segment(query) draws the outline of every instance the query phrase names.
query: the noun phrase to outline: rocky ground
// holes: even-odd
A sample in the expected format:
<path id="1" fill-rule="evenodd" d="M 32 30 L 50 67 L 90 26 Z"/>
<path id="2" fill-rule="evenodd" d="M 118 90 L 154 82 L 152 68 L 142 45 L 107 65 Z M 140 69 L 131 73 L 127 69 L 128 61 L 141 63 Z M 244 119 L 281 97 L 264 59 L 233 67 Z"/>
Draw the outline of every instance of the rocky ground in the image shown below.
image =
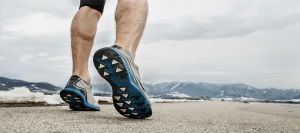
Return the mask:
<path id="1" fill-rule="evenodd" d="M 161 103 L 153 104 L 153 116 L 149 118 L 140 120 L 136 119 L 129 119 L 119 115 L 112 105 L 101 105 L 101 111 L 92 112 L 72 111 L 66 106 L 42 107 L 26 107 L 0 108 L 0 132 L 131 132 L 202 132 L 272 132 L 300 132 L 300 107 L 271 105 L 255 104 L 251 104 L 236 102 L 224 102 L 208 101 L 206 102 L 170 103 Z"/>

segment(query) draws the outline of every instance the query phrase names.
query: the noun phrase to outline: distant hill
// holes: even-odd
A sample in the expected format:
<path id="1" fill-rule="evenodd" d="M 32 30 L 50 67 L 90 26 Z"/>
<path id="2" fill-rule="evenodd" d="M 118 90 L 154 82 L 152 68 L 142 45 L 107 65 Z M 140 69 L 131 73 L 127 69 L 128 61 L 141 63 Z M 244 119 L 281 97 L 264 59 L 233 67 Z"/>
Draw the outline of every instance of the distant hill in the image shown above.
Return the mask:
<path id="1" fill-rule="evenodd" d="M 37 92 L 50 93 L 54 93 L 61 90 L 63 88 L 59 87 L 58 87 L 46 82 L 39 82 L 37 83 L 33 82 L 29 82 L 21 80 L 5 78 L 6 77 L 0 77 L 0 91 L 6 91 L 11 90 L 15 87 L 24 87 L 28 88 L 31 92 Z"/>
<path id="2" fill-rule="evenodd" d="M 268 88 L 260 89 L 247 85 L 239 83 L 235 84 L 219 84 L 200 82 L 191 82 L 187 81 L 183 82 L 176 81 L 174 82 L 161 82 L 147 83 L 143 83 L 143 86 L 150 97 L 155 97 L 160 96 L 166 94 L 177 92 L 186 94 L 186 95 L 199 97 L 200 96 L 207 96 L 215 98 L 233 98 L 248 97 L 257 99 L 274 100 L 281 100 L 300 99 L 300 89 L 284 89 Z M 98 91 L 111 92 L 111 87 L 107 84 L 93 84 L 94 89 Z"/>
<path id="3" fill-rule="evenodd" d="M 239 83 L 235 84 L 219 84 L 200 82 L 189 82 L 187 81 L 183 82 L 176 81 L 172 82 L 164 82 L 142 83 L 147 93 L 151 97 L 158 97 L 167 94 L 176 92 L 185 94 L 190 96 L 194 96 L 198 97 L 203 96 L 208 96 L 214 98 L 235 98 L 246 97 L 258 99 L 273 100 L 281 100 L 300 99 L 300 89 L 284 89 L 268 88 L 260 89 L 247 85 Z M 10 79 L 2 77 L 0 77 L 0 91 L 5 91 L 13 89 L 15 87 L 27 87 L 32 92 L 54 93 L 58 93 L 62 88 L 58 87 L 46 82 L 41 82 L 37 83 L 14 79 Z M 106 94 L 111 93 L 111 88 L 109 84 L 93 84 L 93 88 L 95 92 Z"/>
<path id="4" fill-rule="evenodd" d="M 247 85 L 239 83 L 235 84 L 218 84 L 199 82 L 165 82 L 161 83 L 143 84 L 148 94 L 152 94 L 156 95 L 160 93 L 170 93 L 175 92 L 182 93 L 186 94 L 190 96 L 209 96 L 215 98 L 232 98 L 249 97 L 258 99 L 273 100 L 286 100 L 295 99 L 299 98 L 300 94 L 300 89 L 284 89 L 268 88 L 260 89 Z"/>

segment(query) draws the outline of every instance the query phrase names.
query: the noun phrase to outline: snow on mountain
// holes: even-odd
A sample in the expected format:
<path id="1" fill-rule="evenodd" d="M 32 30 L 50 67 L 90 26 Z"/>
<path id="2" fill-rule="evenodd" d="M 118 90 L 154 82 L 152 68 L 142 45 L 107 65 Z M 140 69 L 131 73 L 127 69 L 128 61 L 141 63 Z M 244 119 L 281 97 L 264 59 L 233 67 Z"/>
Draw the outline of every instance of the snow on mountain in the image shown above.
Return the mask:
<path id="1" fill-rule="evenodd" d="M 169 83 L 173 81 L 170 80 L 158 80 L 160 81 L 155 81 L 150 84 L 154 85 L 164 83 Z M 145 83 L 145 82 L 144 81 L 144 83 Z"/>
<path id="2" fill-rule="evenodd" d="M 5 78 L 4 77 L 0 77 L 0 90 L 4 91 L 8 91 L 11 90 L 16 87 L 24 87 L 28 88 L 31 92 L 39 92 L 52 94 L 57 92 L 61 90 L 63 88 L 55 86 L 49 83 L 43 82 L 36 83 L 34 82 L 29 82 L 21 80 Z"/>
<path id="3" fill-rule="evenodd" d="M 171 91 L 175 88 L 181 84 L 178 84 L 176 85 L 169 90 Z"/>
<path id="4" fill-rule="evenodd" d="M 298 98 L 299 95 L 300 97 L 300 90 L 292 89 L 285 89 L 285 90 L 273 88 L 263 89 L 259 89 L 252 86 L 247 85 L 239 83 L 235 84 L 219 84 L 200 82 L 174 81 L 176 82 L 164 82 L 153 84 L 142 83 L 147 93 L 152 96 L 157 96 L 161 95 L 170 94 L 176 92 L 184 94 L 191 96 L 197 96 L 195 97 L 203 96 L 207 96 L 215 98 L 224 98 L 228 97 L 233 98 L 240 98 L 244 96 L 245 97 L 257 99 L 276 100 L 283 100 L 294 99 Z"/>

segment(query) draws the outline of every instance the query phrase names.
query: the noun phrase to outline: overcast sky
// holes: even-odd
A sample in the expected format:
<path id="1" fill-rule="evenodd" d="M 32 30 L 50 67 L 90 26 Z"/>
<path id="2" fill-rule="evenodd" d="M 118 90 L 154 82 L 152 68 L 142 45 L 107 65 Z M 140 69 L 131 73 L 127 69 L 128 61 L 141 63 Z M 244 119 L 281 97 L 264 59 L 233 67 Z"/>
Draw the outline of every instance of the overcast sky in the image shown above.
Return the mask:
<path id="1" fill-rule="evenodd" d="M 259 88 L 273 87 L 283 89 L 300 89 L 300 0 L 197 0 L 149 0 L 149 13 L 147 25 L 136 55 L 136 63 L 139 67 L 143 82 L 166 81 L 188 81 L 218 83 L 243 83 Z M 70 27 L 72 19 L 79 7 L 79 0 L 1 0 L 0 29 L 0 76 L 35 82 L 49 82 L 59 86 L 66 83 L 71 74 L 72 65 L 70 45 Z M 103 15 L 98 24 L 98 29 L 92 55 L 99 48 L 113 45 L 115 38 L 115 31 L 114 12 L 118 0 L 107 0 Z M 92 59 L 90 59 L 90 71 L 93 83 L 104 83 L 93 66 Z"/>

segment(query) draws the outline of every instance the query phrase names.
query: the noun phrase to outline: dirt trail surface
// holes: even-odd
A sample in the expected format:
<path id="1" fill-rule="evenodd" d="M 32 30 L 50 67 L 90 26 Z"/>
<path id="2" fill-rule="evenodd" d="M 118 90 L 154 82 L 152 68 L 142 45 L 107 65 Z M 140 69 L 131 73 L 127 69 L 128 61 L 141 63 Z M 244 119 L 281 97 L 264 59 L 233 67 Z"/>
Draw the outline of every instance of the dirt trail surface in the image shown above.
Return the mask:
<path id="1" fill-rule="evenodd" d="M 150 118 L 142 120 L 134 119 L 129 119 L 119 115 L 112 105 L 101 105 L 101 111 L 95 112 L 71 111 L 67 106 L 49 107 L 29 107 L 7 108 L 0 108 L 0 132 L 74 132 L 131 132 L 129 133 L 138 132 L 211 132 L 295 132 L 300 132 L 300 107 L 256 104 L 249 104 L 234 102 L 219 102 L 210 101 L 206 102 L 171 103 L 161 103 L 153 104 L 153 116 Z"/>

